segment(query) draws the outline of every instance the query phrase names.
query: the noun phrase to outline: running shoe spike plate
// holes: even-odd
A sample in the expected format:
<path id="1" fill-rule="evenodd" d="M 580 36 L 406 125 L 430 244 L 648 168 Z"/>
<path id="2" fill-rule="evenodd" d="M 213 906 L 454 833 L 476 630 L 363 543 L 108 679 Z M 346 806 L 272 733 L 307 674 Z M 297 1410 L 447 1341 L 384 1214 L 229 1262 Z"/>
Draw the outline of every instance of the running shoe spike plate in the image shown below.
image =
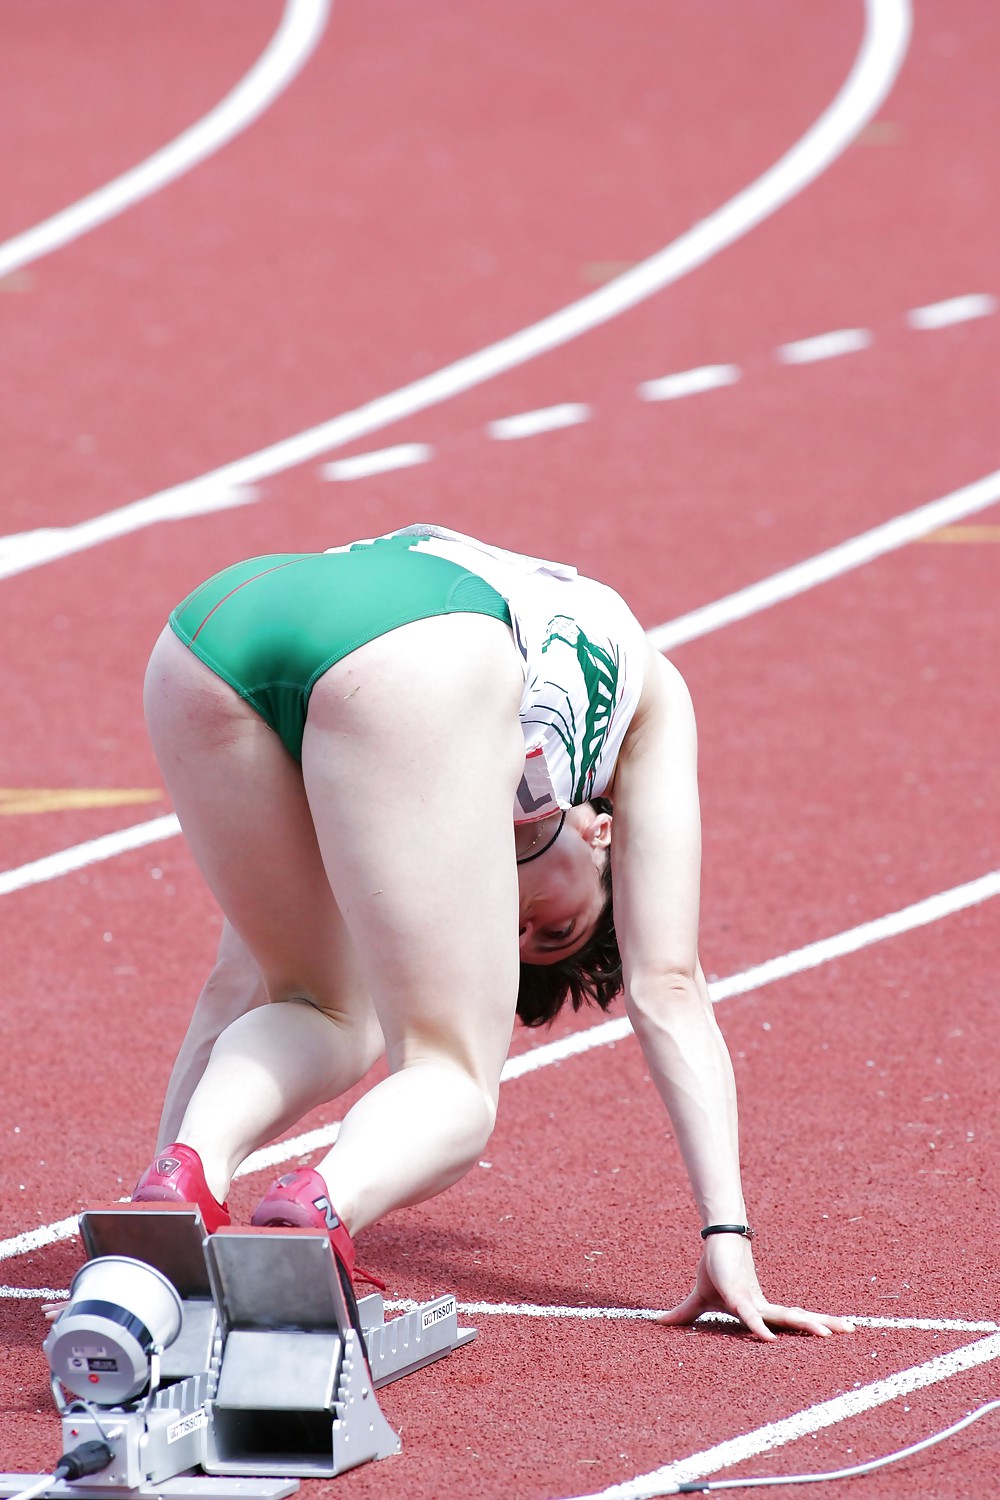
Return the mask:
<path id="1" fill-rule="evenodd" d="M 207 1232 L 212 1233 L 231 1222 L 228 1204 L 219 1204 L 209 1191 L 200 1157 L 194 1149 L 178 1142 L 164 1148 L 141 1176 L 132 1195 L 132 1202 L 147 1203 L 165 1202 L 194 1204 L 200 1210 Z"/>

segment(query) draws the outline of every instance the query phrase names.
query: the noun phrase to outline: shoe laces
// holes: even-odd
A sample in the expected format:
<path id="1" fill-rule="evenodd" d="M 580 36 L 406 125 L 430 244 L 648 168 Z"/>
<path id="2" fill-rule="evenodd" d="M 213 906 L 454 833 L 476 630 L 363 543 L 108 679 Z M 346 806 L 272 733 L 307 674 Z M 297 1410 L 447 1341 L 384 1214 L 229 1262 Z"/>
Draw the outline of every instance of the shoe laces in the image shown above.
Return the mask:
<path id="1" fill-rule="evenodd" d="M 387 1291 L 387 1284 L 378 1277 L 361 1267 L 356 1265 L 353 1273 L 352 1280 L 356 1282 L 361 1281 L 376 1288 L 379 1292 L 384 1293 Z"/>

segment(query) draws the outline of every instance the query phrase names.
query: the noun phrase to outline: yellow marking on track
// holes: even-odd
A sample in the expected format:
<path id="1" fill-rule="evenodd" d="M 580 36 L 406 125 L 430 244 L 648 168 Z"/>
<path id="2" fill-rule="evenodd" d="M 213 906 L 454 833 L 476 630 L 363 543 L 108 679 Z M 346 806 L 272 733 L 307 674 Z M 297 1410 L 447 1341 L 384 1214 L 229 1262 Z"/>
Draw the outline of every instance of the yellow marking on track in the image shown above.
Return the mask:
<path id="1" fill-rule="evenodd" d="M 899 144 L 905 135 L 902 126 L 896 122 L 885 120 L 872 120 L 858 132 L 854 139 L 854 145 L 874 145 L 878 146 Z"/>
<path id="2" fill-rule="evenodd" d="M 633 268 L 638 263 L 634 261 L 606 261 L 586 263 L 581 268 L 581 277 L 587 284 L 602 285 L 622 275 Z"/>
<path id="3" fill-rule="evenodd" d="M 88 809 L 148 803 L 164 800 L 165 794 L 161 789 L 84 789 L 0 788 L 0 816 L 68 810 Z"/>
<path id="4" fill-rule="evenodd" d="M 918 540 L 925 543 L 993 543 L 1000 542 L 1000 525 L 983 524 L 979 525 L 971 524 L 965 525 L 957 524 L 943 527 L 929 533 Z"/>

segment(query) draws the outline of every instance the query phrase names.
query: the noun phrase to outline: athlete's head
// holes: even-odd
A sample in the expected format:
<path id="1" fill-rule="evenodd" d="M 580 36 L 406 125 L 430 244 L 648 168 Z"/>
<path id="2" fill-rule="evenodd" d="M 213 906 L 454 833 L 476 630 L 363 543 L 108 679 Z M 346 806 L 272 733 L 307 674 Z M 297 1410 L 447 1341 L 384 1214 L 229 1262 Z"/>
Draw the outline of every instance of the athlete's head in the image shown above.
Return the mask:
<path id="1" fill-rule="evenodd" d="M 540 1025 L 552 1020 L 568 997 L 576 1010 L 587 1000 L 606 1009 L 621 987 L 621 962 L 614 928 L 610 856 L 611 804 L 607 799 L 597 798 L 569 811 L 559 835 L 538 859 L 519 866 L 521 971 L 517 1011 L 525 1025 Z"/>

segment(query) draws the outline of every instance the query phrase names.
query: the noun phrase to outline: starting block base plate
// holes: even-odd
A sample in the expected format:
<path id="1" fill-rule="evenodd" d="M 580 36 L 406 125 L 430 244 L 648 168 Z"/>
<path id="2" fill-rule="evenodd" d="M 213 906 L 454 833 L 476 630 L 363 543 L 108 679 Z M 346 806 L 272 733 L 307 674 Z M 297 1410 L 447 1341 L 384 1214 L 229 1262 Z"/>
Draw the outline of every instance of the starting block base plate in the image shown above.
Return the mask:
<path id="1" fill-rule="evenodd" d="M 168 1500 L 282 1500 L 299 1489 L 299 1481 L 293 1478 L 219 1477 L 191 1474 L 176 1476 L 153 1485 L 130 1489 L 109 1490 L 107 1486 L 87 1485 L 86 1481 L 54 1481 L 43 1493 L 45 1500 L 97 1500 L 108 1500 L 109 1495 L 152 1500 L 157 1496 Z M 4 1473 L 0 1475 L 0 1497 L 12 1496 L 43 1481 L 45 1474 L 23 1475 Z"/>

